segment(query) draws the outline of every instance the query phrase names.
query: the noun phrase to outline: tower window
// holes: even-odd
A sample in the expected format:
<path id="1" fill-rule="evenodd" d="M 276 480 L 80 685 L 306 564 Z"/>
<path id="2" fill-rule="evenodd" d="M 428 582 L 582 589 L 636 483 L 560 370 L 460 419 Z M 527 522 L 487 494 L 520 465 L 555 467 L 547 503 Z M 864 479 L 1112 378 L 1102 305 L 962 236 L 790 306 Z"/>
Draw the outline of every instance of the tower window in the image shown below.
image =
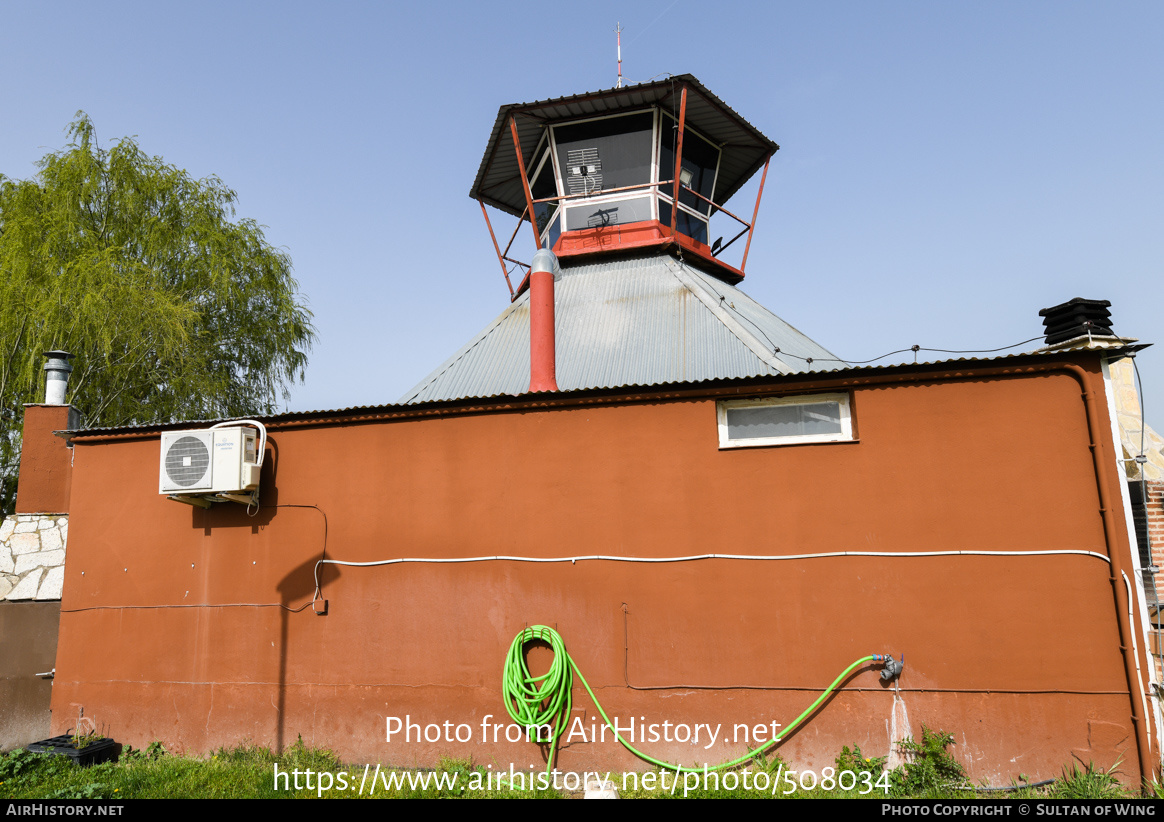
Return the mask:
<path id="1" fill-rule="evenodd" d="M 558 162 L 567 194 L 596 195 L 605 190 L 649 183 L 651 179 L 652 143 L 654 115 L 648 111 L 633 114 L 554 126 L 553 130 Z"/>

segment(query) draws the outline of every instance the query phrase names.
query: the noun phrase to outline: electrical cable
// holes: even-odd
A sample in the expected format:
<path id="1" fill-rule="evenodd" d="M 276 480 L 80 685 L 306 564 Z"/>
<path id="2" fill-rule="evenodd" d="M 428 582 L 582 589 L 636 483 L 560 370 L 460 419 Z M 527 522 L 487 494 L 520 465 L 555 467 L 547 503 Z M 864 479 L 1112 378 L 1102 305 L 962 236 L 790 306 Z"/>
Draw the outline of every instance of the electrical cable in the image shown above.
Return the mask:
<path id="1" fill-rule="evenodd" d="M 832 357 L 806 357 L 783 351 L 774 343 L 761 326 L 738 310 L 725 294 L 719 291 L 710 283 L 703 284 L 718 297 L 721 304 L 727 303 L 739 320 L 745 321 L 762 337 L 766 340 L 774 353 L 804 361 L 809 364 L 816 362 L 835 362 L 850 366 L 869 364 L 899 354 L 913 352 L 916 365 L 918 351 L 954 354 L 975 354 L 994 353 L 1006 350 L 1044 339 L 1043 335 L 1005 346 L 989 349 L 961 350 L 930 348 L 916 344 L 908 348 L 896 350 L 864 361 L 858 361 Z"/>
<path id="2" fill-rule="evenodd" d="M 608 728 L 613 732 L 617 741 L 639 758 L 658 767 L 678 773 L 699 773 L 724 770 L 741 764 L 758 756 L 791 733 L 829 697 L 854 669 L 867 662 L 886 662 L 892 657 L 877 654 L 866 656 L 851 663 L 807 709 L 781 731 L 781 735 L 740 757 L 713 767 L 692 768 L 659 760 L 638 750 L 623 738 L 609 718 L 575 661 L 568 654 L 560 634 L 548 626 L 539 625 L 525 628 L 516 636 L 509 650 L 503 672 L 503 691 L 507 710 L 514 721 L 529 729 L 535 726 L 544 727 L 553 722 L 547 766 L 547 773 L 553 767 L 558 742 L 568 720 L 572 706 L 571 690 L 572 686 L 571 668 L 581 682 Z M 555 654 L 550 671 L 539 677 L 532 676 L 524 659 L 525 643 L 538 640 L 547 642 Z"/>
<path id="3" fill-rule="evenodd" d="M 992 353 L 1005 350 L 1039 340 L 1044 339 L 1043 335 L 1013 344 L 993 349 L 969 350 L 951 350 L 931 348 L 922 348 L 921 350 L 943 353 Z"/>
<path id="4" fill-rule="evenodd" d="M 892 351 L 868 360 L 858 361 L 835 358 L 815 357 L 804 357 L 777 349 L 777 353 L 809 362 L 837 362 L 849 365 L 861 365 L 875 362 L 897 354 L 912 352 L 916 356 L 919 351 L 955 354 L 965 354 L 994 353 L 1027 344 L 1044 338 L 1040 336 L 1013 344 L 993 349 L 959 350 L 931 348 L 915 344 L 909 348 Z"/>
<path id="5" fill-rule="evenodd" d="M 655 557 L 612 555 L 584 555 L 553 557 L 535 557 L 515 555 L 492 555 L 468 557 L 407 557 L 359 562 L 322 558 L 315 564 L 315 601 L 319 601 L 322 591 L 319 573 L 321 565 L 334 565 L 350 567 L 371 567 L 409 563 L 428 564 L 453 564 L 503 561 L 537 563 L 576 563 L 580 561 L 605 561 L 635 563 L 676 563 L 718 559 L 723 560 L 767 561 L 836 558 L 841 557 L 903 558 L 961 556 L 996 556 L 1000 557 L 1069 555 L 1092 557 L 1110 563 L 1110 558 L 1094 551 L 1067 549 L 1020 551 L 963 550 L 918 552 L 848 551 L 779 555 L 720 554 L 713 553 L 664 557 Z"/>

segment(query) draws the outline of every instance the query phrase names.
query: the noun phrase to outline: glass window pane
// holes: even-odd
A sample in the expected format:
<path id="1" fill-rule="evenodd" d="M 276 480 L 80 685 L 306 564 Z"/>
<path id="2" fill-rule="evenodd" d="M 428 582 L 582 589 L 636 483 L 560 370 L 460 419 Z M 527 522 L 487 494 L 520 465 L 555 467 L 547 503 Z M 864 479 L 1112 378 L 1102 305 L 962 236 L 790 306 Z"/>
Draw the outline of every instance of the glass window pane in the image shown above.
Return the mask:
<path id="1" fill-rule="evenodd" d="M 682 169 L 692 175 L 688 187 L 709 199 L 713 197 L 714 180 L 719 157 L 719 150 L 691 129 L 685 129 Z M 669 116 L 663 116 L 660 143 L 659 181 L 674 180 L 674 146 L 677 139 L 676 121 Z M 680 188 L 680 199 L 681 203 L 705 215 L 709 214 L 711 205 Z M 670 195 L 674 188 L 667 188 L 665 192 Z"/>
<path id="2" fill-rule="evenodd" d="M 610 225 L 622 225 L 652 219 L 650 197 L 641 196 L 635 198 L 594 203 L 589 202 L 566 208 L 567 230 L 572 231 L 582 229 L 604 227 Z"/>
<path id="3" fill-rule="evenodd" d="M 531 183 L 531 192 L 533 200 L 556 196 L 558 192 L 552 164 L 547 153 L 544 155 L 546 160 L 536 178 Z M 558 203 L 535 203 L 534 210 L 540 235 L 545 230 L 558 208 Z"/>
<path id="4" fill-rule="evenodd" d="M 677 230 L 681 233 L 690 237 L 706 245 L 708 244 L 708 227 L 706 221 L 690 214 L 681 209 L 677 221 Z"/>
<path id="5" fill-rule="evenodd" d="M 567 194 L 588 194 L 651 181 L 653 113 L 645 112 L 581 123 L 554 126 L 554 136 L 557 144 L 558 160 Z"/>
<path id="6" fill-rule="evenodd" d="M 706 221 L 681 209 L 676 222 L 677 231 L 702 243 L 708 244 L 708 227 Z M 659 198 L 659 221 L 666 226 L 670 226 L 672 207 L 669 201 Z"/>
<path id="7" fill-rule="evenodd" d="M 552 249 L 557 242 L 562 232 L 561 225 L 561 219 L 555 217 L 550 226 L 546 239 L 546 247 Z"/>
<path id="8" fill-rule="evenodd" d="M 829 402 L 806 405 L 785 404 L 765 406 L 747 406 L 726 409 L 729 439 L 750 439 L 776 437 L 793 437 L 811 435 L 842 434 L 841 410 L 839 403 Z"/>

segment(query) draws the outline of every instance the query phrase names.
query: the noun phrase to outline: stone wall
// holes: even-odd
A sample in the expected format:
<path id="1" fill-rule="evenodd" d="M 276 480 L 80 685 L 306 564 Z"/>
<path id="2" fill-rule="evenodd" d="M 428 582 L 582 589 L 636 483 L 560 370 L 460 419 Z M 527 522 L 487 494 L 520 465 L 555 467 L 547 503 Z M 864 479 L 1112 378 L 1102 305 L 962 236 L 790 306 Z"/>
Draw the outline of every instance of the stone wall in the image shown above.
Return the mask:
<path id="1" fill-rule="evenodd" d="M 1123 452 L 1121 456 L 1128 479 L 1140 479 L 1141 469 L 1145 479 L 1151 481 L 1164 480 L 1164 439 L 1150 426 L 1144 424 L 1132 360 L 1125 358 L 1109 364 L 1116 409 L 1118 426 Z M 1135 462 L 1135 457 L 1141 453 L 1141 442 L 1146 460 L 1143 464 Z"/>
<path id="2" fill-rule="evenodd" d="M 67 514 L 16 514 L 6 518 L 0 526 L 0 600 L 60 600 L 62 592 L 67 534 Z"/>

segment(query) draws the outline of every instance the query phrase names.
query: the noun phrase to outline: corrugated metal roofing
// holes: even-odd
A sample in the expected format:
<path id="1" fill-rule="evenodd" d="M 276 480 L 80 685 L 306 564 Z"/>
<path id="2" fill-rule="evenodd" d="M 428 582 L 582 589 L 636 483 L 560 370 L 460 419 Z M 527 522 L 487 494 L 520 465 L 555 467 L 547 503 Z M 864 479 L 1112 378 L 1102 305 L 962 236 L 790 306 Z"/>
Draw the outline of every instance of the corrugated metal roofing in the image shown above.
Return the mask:
<path id="1" fill-rule="evenodd" d="M 1049 360 L 1080 352 L 1076 350 L 1044 349 L 1008 354 L 997 354 L 986 357 L 962 357 L 906 363 L 851 365 L 840 360 L 819 361 L 812 365 L 816 376 L 844 378 L 847 374 L 857 381 L 866 375 L 898 371 L 905 373 L 937 367 L 963 367 L 1026 360 Z M 380 418 L 393 412 L 415 407 L 423 407 L 418 401 L 393 403 L 291 412 L 269 415 L 248 415 L 245 419 L 255 419 L 270 425 L 283 423 L 343 421 Z M 164 430 L 207 427 L 212 424 L 244 419 L 244 417 L 231 417 L 200 420 L 140 423 L 109 427 L 97 427 L 55 432 L 60 435 L 93 436 L 139 436 Z M 723 380 L 702 380 L 674 381 L 660 385 L 696 387 L 702 382 L 713 383 Z M 1133 352 L 1148 347 L 1148 344 L 1122 346 L 1104 351 L 1109 355 L 1119 351 Z M 481 400 L 499 398 L 507 395 L 499 393 L 486 397 L 474 397 Z M 612 387 L 630 389 L 646 387 L 628 384 Z M 805 372 L 791 371 L 784 376 L 796 377 Z M 737 377 L 742 381 L 755 378 Z"/>
<path id="2" fill-rule="evenodd" d="M 713 201 L 723 204 L 755 173 L 779 146 L 708 90 L 692 75 L 685 74 L 659 81 L 527 103 L 504 105 L 500 109 L 470 195 L 518 217 L 527 205 L 510 132 L 509 117 L 515 114 L 522 154 L 527 165 L 533 161 L 533 155 L 547 123 L 660 106 L 678 115 L 680 90 L 685 83 L 689 89 L 685 123 L 723 148 Z"/>
<path id="3" fill-rule="evenodd" d="M 835 365 L 835 356 L 739 290 L 662 253 L 658 255 L 564 267 L 555 287 L 557 381 L 561 391 L 724 379 L 811 371 Z M 529 381 L 529 295 L 526 291 L 470 342 L 399 400 L 403 404 L 528 393 Z"/>

